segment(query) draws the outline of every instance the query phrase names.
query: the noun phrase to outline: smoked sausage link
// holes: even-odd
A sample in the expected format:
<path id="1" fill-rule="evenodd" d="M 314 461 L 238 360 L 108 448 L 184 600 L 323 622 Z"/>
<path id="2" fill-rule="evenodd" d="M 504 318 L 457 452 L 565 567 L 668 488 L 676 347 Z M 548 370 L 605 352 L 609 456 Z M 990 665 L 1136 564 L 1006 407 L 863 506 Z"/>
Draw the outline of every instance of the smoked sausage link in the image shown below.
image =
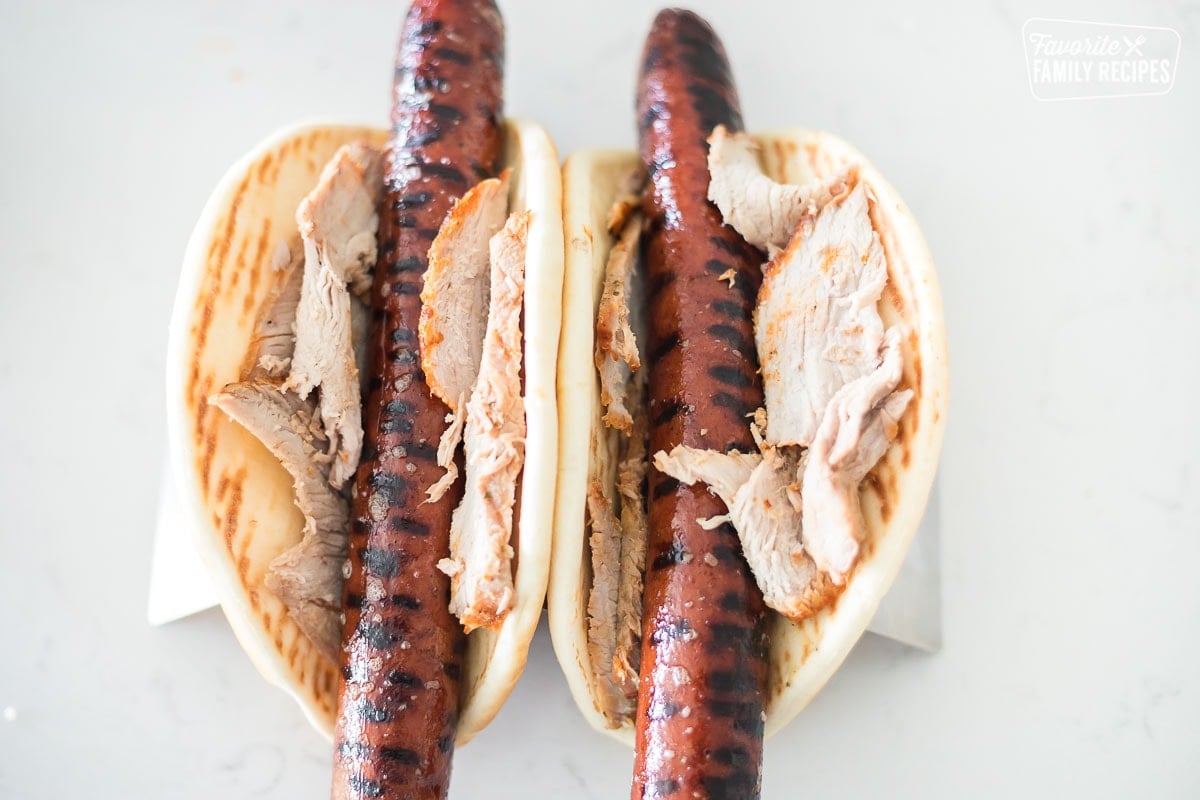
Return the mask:
<path id="1" fill-rule="evenodd" d="M 746 452 L 755 450 L 747 419 L 763 402 L 750 316 L 761 279 L 761 255 L 724 224 L 717 209 L 708 202 L 707 137 L 718 123 L 737 131 L 743 124 L 725 52 L 709 25 L 691 12 L 667 10 L 657 15 L 646 43 L 637 98 L 640 152 L 651 182 L 643 204 L 648 224 L 643 253 L 646 265 L 649 327 L 645 363 L 649 364 L 651 453 L 679 445 Z M 702 485 L 687 486 L 651 468 L 648 489 L 649 542 L 647 554 L 633 800 L 656 798 L 758 798 L 760 791 L 765 686 L 767 677 L 765 607 L 730 524 L 706 532 L 696 520 L 726 513 L 725 505 Z"/>
<path id="2" fill-rule="evenodd" d="M 450 579 L 435 567 L 447 555 L 451 514 L 462 495 L 461 481 L 437 503 L 424 503 L 427 489 L 441 476 L 435 454 L 445 426 L 446 407 L 430 393 L 420 366 L 417 334 L 427 251 L 452 203 L 480 179 L 497 173 L 501 147 L 503 25 L 494 0 L 415 0 L 405 21 L 395 69 L 392 128 L 380 215 L 379 256 L 375 271 L 369 337 L 369 385 L 364 408 L 365 448 L 354 486 L 348 579 L 345 588 L 341 694 L 335 738 L 333 798 L 445 798 L 456 731 L 465 636 L 448 609 Z"/>

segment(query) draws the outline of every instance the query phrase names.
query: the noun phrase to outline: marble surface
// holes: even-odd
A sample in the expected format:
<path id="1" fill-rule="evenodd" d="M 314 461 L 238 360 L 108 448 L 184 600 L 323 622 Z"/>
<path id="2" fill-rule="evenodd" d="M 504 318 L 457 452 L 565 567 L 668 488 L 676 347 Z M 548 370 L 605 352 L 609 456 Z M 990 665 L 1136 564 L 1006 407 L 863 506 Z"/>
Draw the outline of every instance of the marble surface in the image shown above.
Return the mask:
<path id="1" fill-rule="evenodd" d="M 1196 240 L 1200 126 L 1196 5 L 1167 2 L 874 3 L 870 9 L 829 3 L 695 1 L 724 35 L 753 128 L 806 125 L 838 131 L 870 155 L 900 190 L 921 221 L 940 269 L 951 345 L 953 398 L 942 471 L 945 649 L 934 657 L 867 639 L 804 715 L 768 744 L 763 797 L 1200 797 L 1200 580 L 1200 428 L 1193 409 L 1200 386 L 1200 268 Z M 0 151 L 8 156 L 0 186 L 0 501 L 0 797 L 326 797 L 330 750 L 287 699 L 258 678 L 216 611 L 156 630 L 144 623 L 150 546 L 164 436 L 162 361 L 176 270 L 192 223 L 224 167 L 267 132 L 299 118 L 385 119 L 392 51 L 403 3 L 206 2 L 0 3 Z M 564 153 L 583 146 L 632 144 L 632 76 L 651 4 L 509 0 L 508 109 L 544 122 Z M 589 730 L 573 709 L 543 629 L 517 692 L 493 725 L 457 757 L 454 797 L 620 797 L 626 795 L 631 753 Z M 1176 27 L 1183 40 L 1177 87 L 1165 97 L 1049 104 L 1031 98 L 1019 35 L 1029 16 L 1059 16 Z"/>

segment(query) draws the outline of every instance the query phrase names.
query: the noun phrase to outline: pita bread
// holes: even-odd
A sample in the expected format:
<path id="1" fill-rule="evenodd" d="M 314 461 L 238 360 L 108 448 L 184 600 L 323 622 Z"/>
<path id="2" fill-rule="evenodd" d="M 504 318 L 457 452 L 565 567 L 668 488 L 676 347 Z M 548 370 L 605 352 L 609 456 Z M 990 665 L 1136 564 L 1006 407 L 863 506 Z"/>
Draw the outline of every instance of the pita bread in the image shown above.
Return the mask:
<path id="1" fill-rule="evenodd" d="M 230 169 L 210 198 L 194 230 L 186 252 L 170 330 L 167 383 L 169 438 L 180 497 L 194 524 L 195 541 L 235 635 L 265 679 L 293 695 L 313 725 L 332 738 L 341 676 L 337 666 L 325 659 L 290 619 L 284 607 L 263 583 L 269 562 L 301 538 L 303 519 L 294 504 L 292 482 L 285 470 L 255 438 L 206 402 L 207 398 L 246 372 L 251 339 L 261 306 L 281 275 L 271 267 L 280 242 L 299 242 L 294 215 L 301 200 L 316 184 L 321 170 L 340 146 L 360 139 L 382 147 L 387 140 L 386 130 L 351 125 L 307 124 L 284 129 L 265 140 Z M 525 324 L 525 386 L 528 429 L 521 493 L 514 607 L 498 630 L 477 630 L 469 636 L 458 735 L 462 745 L 492 720 L 522 672 L 544 600 L 549 570 L 557 440 L 555 390 L 557 345 L 561 315 L 562 244 L 560 172 L 556 149 L 540 126 L 510 119 L 504 123 L 506 166 L 514 167 L 511 210 L 532 210 L 526 267 Z"/>
<path id="2" fill-rule="evenodd" d="M 795 129 L 757 136 L 765 172 L 777 181 L 800 184 L 831 175 L 853 161 L 878 198 L 872 218 L 886 253 L 889 281 L 878 306 L 885 326 L 905 325 L 903 388 L 911 388 L 915 396 L 901 420 L 899 436 L 859 490 L 869 535 L 844 592 L 835 604 L 799 625 L 772 613 L 766 732 L 770 736 L 796 716 L 835 672 L 864 631 L 899 570 L 924 511 L 937 466 L 945 423 L 948 377 L 944 322 L 936 273 L 919 228 L 898 194 L 857 150 L 831 134 Z M 624 177 L 638 164 L 635 152 L 596 149 L 573 154 L 564 165 L 564 216 L 566 251 L 563 326 L 559 355 L 560 450 L 552 571 L 547 601 L 553 645 L 577 705 L 593 727 L 632 745 L 635 733 L 631 722 L 614 729 L 606 727 L 587 651 L 587 600 L 591 579 L 584 506 L 588 481 L 611 475 L 611 456 L 601 444 L 599 382 L 591 361 L 596 315 L 611 238 L 604 223 Z"/>

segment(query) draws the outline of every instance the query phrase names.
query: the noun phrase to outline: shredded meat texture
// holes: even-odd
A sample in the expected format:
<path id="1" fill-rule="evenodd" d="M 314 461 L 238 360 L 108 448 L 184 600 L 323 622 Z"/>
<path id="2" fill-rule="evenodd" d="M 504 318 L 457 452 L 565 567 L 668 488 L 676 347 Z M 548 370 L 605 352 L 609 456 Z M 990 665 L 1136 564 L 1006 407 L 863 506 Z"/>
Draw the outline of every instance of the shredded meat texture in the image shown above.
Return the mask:
<path id="1" fill-rule="evenodd" d="M 328 480 L 340 489 L 357 468 L 362 446 L 361 393 L 354 352 L 351 298 L 347 285 L 368 282 L 376 257 L 378 219 L 376 204 L 382 185 L 382 160 L 380 152 L 359 143 L 341 148 L 323 170 L 317 186 L 301 203 L 296 215 L 305 253 L 304 275 L 296 321 L 296 344 L 287 386 L 305 398 L 319 386 L 319 409 L 333 458 Z"/>
<path id="2" fill-rule="evenodd" d="M 329 460 L 326 451 L 328 443 L 316 418 L 315 403 L 268 381 L 253 380 L 228 386 L 210 401 L 262 442 L 292 477 L 296 502 L 306 521 L 301 541 L 272 560 L 265 585 L 285 604 L 292 619 L 326 656 L 336 663 L 341 639 L 341 599 L 343 579 L 342 565 L 347 555 L 348 504 L 328 483 Z"/>
<path id="3" fill-rule="evenodd" d="M 606 228 L 611 236 L 619 236 L 631 216 L 640 209 L 646 180 L 646 171 L 640 164 L 623 177 L 619 185 L 617 198 L 609 211 L 606 222 Z"/>
<path id="4" fill-rule="evenodd" d="M 599 433 L 616 444 L 617 459 L 615 494 L 611 491 L 611 479 L 596 478 L 590 482 L 586 499 L 590 529 L 589 543 L 593 576 L 588 602 L 588 637 L 589 655 L 597 686 L 600 710 L 610 727 L 617 727 L 633 713 L 636 702 L 639 678 L 643 586 L 647 535 L 646 504 L 644 490 L 647 466 L 646 451 L 648 429 L 644 400 L 646 380 L 642 372 L 629 384 L 627 400 L 636 413 L 631 435 L 604 427 Z"/>
<path id="5" fill-rule="evenodd" d="M 469 396 L 479 374 L 489 307 L 489 242 L 505 223 L 509 178 L 507 172 L 499 178 L 485 179 L 469 190 L 450 210 L 431 246 L 421 295 L 422 307 L 419 326 L 421 361 L 431 391 L 454 412 L 459 412 L 459 400 Z"/>
<path id="6" fill-rule="evenodd" d="M 702 521 L 708 527 L 729 520 L 738 532 L 748 562 L 768 606 L 797 621 L 810 617 L 836 597 L 857 560 L 865 530 L 857 487 L 889 447 L 912 393 L 895 391 L 903 374 L 899 328 L 885 332 L 876 306 L 887 279 L 886 259 L 870 220 L 868 189 L 853 169 L 844 183 L 820 201 L 805 200 L 808 217 L 786 222 L 798 226 L 786 249 L 775 256 L 766 268 L 756 310 L 755 330 L 764 383 L 765 410 L 756 414 L 755 434 L 760 454 L 730 454 L 681 448 L 655 456 L 658 468 L 684 482 L 703 481 L 727 503 L 729 515 Z M 739 159 L 754 155 L 742 144 Z M 727 141 L 718 130 L 713 144 Z M 744 176 L 736 179 L 744 186 L 750 179 Z"/>
<path id="7" fill-rule="evenodd" d="M 632 375 L 641 365 L 631 306 L 640 307 L 633 297 L 637 271 L 637 258 L 642 219 L 640 213 L 630 215 L 608 257 L 603 288 L 597 314 L 596 337 L 594 360 L 600 376 L 601 402 L 606 410 L 603 420 L 607 426 L 629 433 L 632 429 L 632 416 L 625 400 Z"/>
<path id="8" fill-rule="evenodd" d="M 746 558 L 767 605 L 797 623 L 828 607 L 842 591 L 866 533 L 858 487 L 893 442 L 912 392 L 898 389 L 903 370 L 900 328 L 885 331 L 877 306 L 888 277 L 885 255 L 869 214 L 874 198 L 854 164 L 830 180 L 802 187 L 777 184 L 762 173 L 752 139 L 717 128 L 711 137 L 709 198 L 719 207 L 725 220 L 751 243 L 772 253 L 755 306 L 755 337 L 763 375 L 765 408 L 757 410 L 751 427 L 759 452 L 723 452 L 679 446 L 653 456 L 656 468 L 686 484 L 704 483 L 726 504 L 727 514 L 698 521 L 708 529 L 729 522 L 737 532 Z M 614 670 L 619 679 L 625 668 L 615 657 Z M 600 347 L 596 357 L 604 385 Z"/>
<path id="9" fill-rule="evenodd" d="M 768 606 L 791 619 L 800 622 L 825 606 L 839 591 L 806 554 L 801 543 L 801 518 L 797 485 L 803 460 L 798 448 L 764 447 L 762 453 L 729 453 L 677 446 L 670 453 L 658 452 L 655 457 L 655 467 L 687 484 L 702 482 L 727 505 L 728 515 L 704 522 L 710 525 L 729 521 L 738 533 L 746 559 Z"/>
<path id="10" fill-rule="evenodd" d="M 884 454 L 898 433 L 899 420 L 913 395 L 910 390 L 896 391 L 903 369 L 899 329 L 891 328 L 886 335 L 880 365 L 870 373 L 843 386 L 826 407 L 821 424 L 808 452 L 803 472 L 802 510 L 804 547 L 820 570 L 828 574 L 833 583 L 841 585 L 857 557 L 866 531 L 857 487 Z"/>
<path id="11" fill-rule="evenodd" d="M 617 476 L 617 487 L 620 509 L 620 571 L 616 615 L 616 644 L 612 659 L 612 670 L 615 681 L 629 703 L 626 710 L 631 711 L 637 697 L 640 667 L 644 575 L 648 530 L 645 489 L 648 425 L 645 403 L 645 372 L 641 371 L 630 385 L 630 407 L 634 409 L 634 421 L 631 435 L 622 437 L 620 459 Z"/>
<path id="12" fill-rule="evenodd" d="M 751 244 L 772 254 L 787 244 L 798 229 L 803 230 L 830 199 L 843 191 L 846 184 L 857 180 L 857 168 L 853 167 L 827 181 L 815 181 L 806 185 L 780 184 L 762 172 L 758 157 L 758 146 L 747 133 L 731 133 L 719 125 L 710 136 L 708 162 L 710 174 L 708 197 L 721 211 L 724 222 L 732 227 Z"/>
<path id="13" fill-rule="evenodd" d="M 282 241 L 275 255 L 275 269 L 284 273 L 277 289 L 269 297 L 250 346 L 254 364 L 242 382 L 229 385 L 209 401 L 254 436 L 274 455 L 292 478 L 296 504 L 305 520 L 301 541 L 273 559 L 263 582 L 288 609 L 289 616 L 326 657 L 337 662 L 341 636 L 342 565 L 347 554 L 348 503 L 329 483 L 330 443 L 320 422 L 315 397 L 304 398 L 284 386 L 282 380 L 293 359 L 296 337 L 295 333 L 305 271 L 300 247 L 293 249 Z"/>
<path id="14" fill-rule="evenodd" d="M 832 183 L 802 189 L 772 183 L 759 170 L 749 138 L 716 130 L 712 140 L 710 193 L 728 221 L 753 243 L 773 248 L 788 241 L 767 265 L 756 305 L 755 336 L 762 367 L 765 403 L 752 427 L 760 452 L 751 455 L 679 448 L 655 455 L 658 468 L 686 483 L 705 482 L 727 505 L 729 515 L 702 521 L 707 527 L 730 521 L 738 533 L 745 555 L 768 606 L 798 622 L 811 616 L 837 597 L 856 561 L 866 532 L 857 488 L 897 436 L 898 422 L 912 396 L 910 391 L 897 391 L 903 370 L 900 328 L 885 331 L 877 306 L 888 277 L 885 255 L 870 219 L 871 194 L 853 167 Z"/>
<path id="15" fill-rule="evenodd" d="M 437 464 L 446 471 L 439 479 L 427 489 L 427 502 L 438 502 L 458 479 L 459 471 L 456 461 L 456 454 L 462 439 L 466 416 L 467 403 L 465 396 L 461 396 L 453 407 L 456 409 L 446 416 L 447 426 L 439 442 L 437 453 Z"/>
<path id="16" fill-rule="evenodd" d="M 265 313 L 260 318 L 250 345 L 250 352 L 254 354 L 255 361 L 248 377 L 281 379 L 287 375 L 295 345 L 295 325 L 297 309 L 300 299 L 303 276 L 303 264 L 301 249 L 297 247 L 295 257 L 285 241 L 281 241 L 274 268 L 283 273 L 283 279 L 264 304 Z"/>
<path id="17" fill-rule="evenodd" d="M 613 670 L 616 650 L 622 534 L 621 527 L 613 509 L 613 501 L 608 497 L 599 481 L 591 481 L 586 497 L 586 505 L 591 528 L 589 543 L 592 558 L 593 578 L 588 601 L 588 643 L 589 657 L 598 692 L 601 712 L 610 727 L 617 727 L 631 710 L 624 691 L 615 678 Z"/>
<path id="18" fill-rule="evenodd" d="M 438 565 L 452 578 L 450 607 L 468 632 L 476 627 L 498 627 L 511 608 L 514 600 L 511 539 L 517 477 L 523 465 L 526 429 L 524 402 L 521 393 L 522 338 L 521 325 L 524 291 L 524 266 L 530 211 L 513 214 L 490 242 L 490 300 L 478 379 L 467 403 L 465 437 L 466 475 L 463 500 L 452 516 L 449 557 Z"/>
<path id="19" fill-rule="evenodd" d="M 786 249 L 767 265 L 755 313 L 755 339 L 761 361 L 767 421 L 766 439 L 774 445 L 811 445 L 828 402 L 846 384 L 863 376 L 877 367 L 884 328 L 876 306 L 887 280 L 886 258 L 870 219 L 868 188 L 860 181 L 821 209 L 810 232 L 798 232 Z"/>
<path id="20" fill-rule="evenodd" d="M 768 606 L 794 621 L 802 621 L 823 608 L 838 592 L 805 551 L 801 541 L 801 513 L 795 502 L 803 458 L 794 447 L 781 448 L 765 447 L 762 454 L 762 460 L 751 473 L 747 482 L 739 488 L 730 507 L 731 520 L 738 533 L 746 559 Z"/>
<path id="21" fill-rule="evenodd" d="M 350 300 L 351 322 L 351 342 L 356 368 L 359 378 L 360 395 L 364 397 L 368 389 L 369 377 L 369 371 L 367 361 L 367 335 L 370 322 L 370 309 L 368 305 L 353 295 Z"/>
<path id="22" fill-rule="evenodd" d="M 701 482 L 708 484 L 710 491 L 722 499 L 727 507 L 731 505 L 737 490 L 748 481 L 751 473 L 763 459 L 760 453 L 741 453 L 735 450 L 725 453 L 714 450 L 709 450 L 677 445 L 668 453 L 661 451 L 655 454 L 654 463 L 657 469 L 689 485 Z"/>
<path id="23" fill-rule="evenodd" d="M 603 433 L 618 460 L 615 508 L 611 526 L 601 535 L 592 527 L 592 567 L 602 582 L 599 588 L 594 584 L 589 607 L 589 630 L 592 637 L 603 634 L 602 653 L 593 652 L 593 669 L 601 686 L 601 711 L 613 726 L 632 713 L 637 694 L 640 657 L 643 578 L 647 531 L 645 500 L 643 490 L 646 466 L 645 372 L 641 367 L 638 343 L 646 331 L 637 260 L 643 219 L 638 207 L 645 175 L 639 168 L 626 176 L 608 218 L 609 233 L 618 238 L 608 256 L 597 314 L 594 360 L 600 379 Z"/>

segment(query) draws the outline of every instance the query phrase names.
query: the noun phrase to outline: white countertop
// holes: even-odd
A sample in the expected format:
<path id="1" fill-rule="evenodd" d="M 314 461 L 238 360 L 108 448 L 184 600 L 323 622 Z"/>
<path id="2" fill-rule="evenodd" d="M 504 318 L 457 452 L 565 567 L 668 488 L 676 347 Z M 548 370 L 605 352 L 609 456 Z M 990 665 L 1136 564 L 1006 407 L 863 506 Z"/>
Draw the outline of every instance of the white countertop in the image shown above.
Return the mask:
<path id="1" fill-rule="evenodd" d="M 823 126 L 857 143 L 898 187 L 922 223 L 941 274 L 950 339 L 953 396 L 942 470 L 945 650 L 929 657 L 868 637 L 809 709 L 767 746 L 763 797 L 1200 797 L 1200 430 L 1195 407 L 1200 388 L 1200 260 L 1196 242 L 1200 172 L 1200 15 L 1187 3 L 877 3 L 871 12 L 830 3 L 697 1 L 729 47 L 750 127 Z M 205 198 L 227 165 L 269 131 L 300 118 L 386 119 L 392 54 L 404 3 L 219 3 L 6 3 L 0 7 L 0 149 L 8 158 L 0 184 L 0 472 L 0 707 L 14 711 L 0 719 L 0 797 L 327 797 L 330 750 L 283 694 L 265 685 L 242 654 L 218 611 L 153 630 L 144 623 L 150 544 L 164 440 L 163 366 L 166 328 L 182 249 Z M 633 144 L 633 76 L 651 4 L 508 0 L 508 111 L 543 121 L 564 153 L 583 146 Z M 627 797 L 631 753 L 589 729 L 574 710 L 542 630 L 519 688 L 494 724 L 458 754 L 453 787 L 456 798 Z M 1043 104 L 1031 98 L 1019 31 L 1027 16 L 1065 16 L 1177 28 L 1183 48 L 1176 88 L 1168 96 Z"/>

